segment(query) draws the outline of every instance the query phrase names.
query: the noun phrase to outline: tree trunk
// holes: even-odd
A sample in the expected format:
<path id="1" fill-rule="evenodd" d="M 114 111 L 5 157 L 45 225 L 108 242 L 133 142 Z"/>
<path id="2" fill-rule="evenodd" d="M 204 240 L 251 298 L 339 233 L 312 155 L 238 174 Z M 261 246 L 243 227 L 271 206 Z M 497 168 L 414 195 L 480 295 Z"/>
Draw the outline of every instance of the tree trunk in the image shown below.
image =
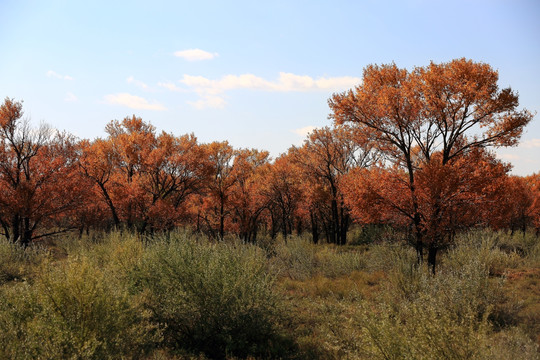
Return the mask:
<path id="1" fill-rule="evenodd" d="M 25 219 L 25 228 L 22 244 L 26 247 L 29 245 L 32 240 L 33 232 L 33 230 L 29 228 L 29 219 Z"/>
<path id="2" fill-rule="evenodd" d="M 335 244 L 340 244 L 340 219 L 338 209 L 338 205 L 334 194 L 334 200 L 333 198 L 331 202 L 331 206 L 332 220 L 331 218 L 332 242 Z"/>
<path id="3" fill-rule="evenodd" d="M 223 240 L 224 236 L 224 216 L 225 218 L 224 211 L 224 205 L 223 201 L 221 201 L 220 206 L 220 219 L 219 232 L 220 240 Z"/>
<path id="4" fill-rule="evenodd" d="M 424 246 L 422 240 L 417 238 L 415 247 L 417 255 L 417 264 L 420 265 L 423 263 L 423 250 Z"/>
<path id="5" fill-rule="evenodd" d="M 340 219 L 339 240 L 339 244 L 344 246 L 347 242 L 347 233 L 348 231 L 350 218 L 348 214 L 342 206 L 341 210 Z"/>
<path id="6" fill-rule="evenodd" d="M 285 210 L 286 209 L 282 208 L 282 233 L 284 238 L 286 238 L 288 234 L 288 230 L 287 227 L 288 223 Z"/>
<path id="7" fill-rule="evenodd" d="M 312 239 L 314 244 L 317 244 L 319 240 L 319 234 L 318 225 L 316 217 L 313 213 L 314 212 L 310 212 L 311 224 Z"/>
<path id="8" fill-rule="evenodd" d="M 277 232 L 276 217 L 273 211 L 270 211 L 271 220 L 271 224 L 270 235 L 272 239 L 275 239 Z"/>
<path id="9" fill-rule="evenodd" d="M 436 271 L 436 257 L 438 249 L 436 246 L 434 246 L 430 245 L 428 248 L 428 266 L 431 270 L 433 275 L 435 275 Z"/>
<path id="10" fill-rule="evenodd" d="M 117 227 L 120 225 L 120 221 L 115 207 L 108 193 L 108 192 L 103 184 L 98 182 L 98 184 L 105 198 L 105 200 L 110 209 L 112 214 L 115 227 Z"/>
<path id="11" fill-rule="evenodd" d="M 18 214 L 14 214 L 12 218 L 12 237 L 11 241 L 14 243 L 20 240 L 19 238 L 20 236 L 20 225 L 19 216 Z"/>

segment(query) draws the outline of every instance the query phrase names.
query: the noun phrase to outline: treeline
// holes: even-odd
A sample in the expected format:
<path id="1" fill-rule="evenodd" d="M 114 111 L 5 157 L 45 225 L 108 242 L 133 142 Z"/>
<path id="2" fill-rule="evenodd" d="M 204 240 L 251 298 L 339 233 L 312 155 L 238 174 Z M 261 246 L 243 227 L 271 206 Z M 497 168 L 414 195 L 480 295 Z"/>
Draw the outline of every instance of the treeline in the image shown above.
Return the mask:
<path id="1" fill-rule="evenodd" d="M 381 191 L 395 192 L 395 201 L 399 199 L 402 189 L 384 188 L 386 172 L 377 166 L 378 154 L 372 147 L 362 147 L 358 132 L 350 126 L 337 126 L 314 130 L 300 147 L 293 147 L 272 162 L 267 152 L 255 149 L 235 149 L 225 141 L 200 145 L 194 135 L 175 136 L 164 132 L 158 135 L 153 126 L 134 116 L 109 123 L 105 129 L 108 135 L 105 139 L 81 140 L 45 127 L 33 129 L 22 119 L 22 104 L 7 98 L 2 106 L 1 221 L 4 236 L 12 240 L 27 243 L 55 231 L 124 228 L 142 232 L 168 230 L 185 224 L 219 239 L 231 232 L 246 241 L 254 241 L 261 230 L 274 236 L 279 232 L 285 235 L 310 231 L 316 243 L 322 236 L 329 243 L 345 244 L 348 227 L 359 218 L 365 223 L 405 225 L 397 213 L 370 212 L 362 206 L 375 206 Z M 471 159 L 470 169 L 493 166 L 501 168 L 496 186 L 484 196 L 493 206 L 454 212 L 455 219 L 448 219 L 466 227 L 479 224 L 515 230 L 537 225 L 539 175 L 520 177 L 506 175 L 507 168 L 487 153 L 483 159 Z M 368 185 L 362 183 L 366 174 L 374 178 Z M 370 189 L 376 185 L 382 189 Z"/>
<path id="2" fill-rule="evenodd" d="M 106 127 L 107 138 L 92 140 L 78 140 L 67 134 L 57 132 L 47 127 L 33 129 L 22 118 L 22 104 L 7 98 L 2 106 L 1 140 L 2 144 L 0 179 L 1 183 L 0 218 L 4 237 L 27 244 L 51 233 L 72 230 L 82 232 L 97 229 L 125 228 L 139 232 L 167 231 L 178 226 L 188 226 L 216 238 L 222 238 L 230 232 L 249 242 L 254 242 L 260 230 L 273 236 L 310 231 L 316 243 L 323 233 L 326 241 L 345 244 L 347 230 L 352 221 L 340 184 L 341 177 L 355 167 L 368 165 L 374 158 L 373 152 L 362 148 L 353 141 L 354 129 L 347 127 L 316 129 L 302 147 L 294 148 L 274 161 L 270 159 L 268 152 L 255 149 L 236 149 L 226 142 L 199 143 L 194 135 L 176 136 L 165 132 L 158 134 L 152 125 L 135 116 L 110 122 Z"/>
<path id="3" fill-rule="evenodd" d="M 436 251 L 451 242 L 458 230 L 478 225 L 514 231 L 540 227 L 540 174 L 523 177 L 509 175 L 509 166 L 496 159 L 487 147 L 514 145 L 532 116 L 527 110 L 517 111 L 517 96 L 509 89 L 497 89 L 497 73 L 487 65 L 462 59 L 407 71 L 392 65 L 366 67 L 363 84 L 348 92 L 335 95 L 329 100 L 334 126 L 314 130 L 299 148 L 294 146 L 273 161 L 265 150 L 235 149 L 227 142 L 199 143 L 193 134 L 178 136 L 166 132 L 158 133 L 151 124 L 136 116 L 110 122 L 105 129 L 107 137 L 90 140 L 80 140 L 44 126 L 33 129 L 23 117 L 22 103 L 7 97 L 0 108 L 0 222 L 2 235 L 12 241 L 27 244 L 48 235 L 66 231 L 84 232 L 94 229 L 124 228 L 143 233 L 168 230 L 185 225 L 219 239 L 231 233 L 248 242 L 255 242 L 260 231 L 270 235 L 310 232 L 314 240 L 345 245 L 350 224 L 388 224 L 408 232 L 420 257 L 427 248 L 434 264 Z"/>

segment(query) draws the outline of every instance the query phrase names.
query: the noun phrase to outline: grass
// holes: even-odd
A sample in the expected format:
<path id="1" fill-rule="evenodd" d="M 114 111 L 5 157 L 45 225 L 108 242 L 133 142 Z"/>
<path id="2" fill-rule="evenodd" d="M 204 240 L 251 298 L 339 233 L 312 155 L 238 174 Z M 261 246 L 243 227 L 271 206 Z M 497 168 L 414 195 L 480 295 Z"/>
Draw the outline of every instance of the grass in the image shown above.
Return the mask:
<path id="1" fill-rule="evenodd" d="M 538 359 L 540 338 L 540 241 L 532 234 L 509 234 L 480 230 L 461 234 L 455 246 L 442 253 L 437 276 L 430 275 L 425 266 L 417 266 L 415 252 L 399 242 L 373 240 L 377 235 L 392 238 L 391 228 L 375 228 L 351 234 L 358 244 L 344 247 L 311 244 L 306 237 L 292 237 L 272 242 L 265 238 L 261 246 L 244 244 L 233 238 L 218 243 L 186 230 L 150 237 L 118 232 L 93 234 L 80 239 L 62 238 L 50 243 L 47 248 L 22 248 L 4 241 L 0 242 L 0 358 L 19 359 L 225 359 L 250 358 L 327 359 Z"/>

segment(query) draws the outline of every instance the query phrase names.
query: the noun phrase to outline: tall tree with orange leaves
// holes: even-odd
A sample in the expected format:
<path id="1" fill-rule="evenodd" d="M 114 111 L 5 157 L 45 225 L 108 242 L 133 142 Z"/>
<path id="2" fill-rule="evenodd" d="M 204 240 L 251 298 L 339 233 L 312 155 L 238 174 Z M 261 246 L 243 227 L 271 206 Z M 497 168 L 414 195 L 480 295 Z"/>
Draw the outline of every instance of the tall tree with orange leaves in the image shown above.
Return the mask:
<path id="1" fill-rule="evenodd" d="M 237 180 L 233 170 L 235 159 L 237 152 L 227 141 L 222 142 L 214 142 L 204 145 L 205 156 L 208 162 L 209 170 L 209 175 L 205 183 L 201 200 L 200 208 L 204 212 L 198 215 L 203 219 L 210 233 L 216 238 L 223 239 L 225 234 L 225 220 L 231 216 L 231 210 L 229 206 L 233 188 Z"/>
<path id="2" fill-rule="evenodd" d="M 464 59 L 459 59 L 444 63 L 418 67 L 410 71 L 398 68 L 395 64 L 378 66 L 373 64 L 365 69 L 362 84 L 346 92 L 333 95 L 328 101 L 333 113 L 331 117 L 338 124 L 351 123 L 373 140 L 375 145 L 386 157 L 387 162 L 393 164 L 394 172 L 404 172 L 407 196 L 411 205 L 406 210 L 414 228 L 416 249 L 421 260 L 424 248 L 428 248 L 428 263 L 435 272 L 437 251 L 445 244 L 450 232 L 441 230 L 439 213 L 452 194 L 436 191 L 430 193 L 430 202 L 435 206 L 433 216 L 429 217 L 422 210 L 422 199 L 418 191 L 418 174 L 436 167 L 443 171 L 451 166 L 459 166 L 459 160 L 477 148 L 511 146 L 517 143 L 525 126 L 530 122 L 533 116 L 528 110 L 518 110 L 518 95 L 509 88 L 498 89 L 498 73 L 487 64 Z"/>
<path id="3" fill-rule="evenodd" d="M 129 228 L 135 228 L 140 231 L 169 229 L 177 225 L 184 212 L 181 208 L 189 196 L 199 191 L 206 179 L 209 168 L 205 159 L 206 154 L 197 143 L 197 139 L 192 135 L 176 136 L 164 132 L 156 136 L 155 127 L 134 116 L 118 121 L 113 121 L 107 125 L 108 139 L 97 139 L 91 143 L 87 141 L 81 142 L 81 157 L 79 163 L 82 173 L 95 183 L 97 192 L 102 201 L 109 208 L 114 225 L 118 226 L 124 224 Z"/>
<path id="4" fill-rule="evenodd" d="M 342 177 L 354 168 L 364 168 L 373 164 L 377 158 L 376 154 L 373 150 L 370 142 L 358 130 L 347 125 L 342 125 L 332 128 L 316 129 L 310 134 L 302 147 L 290 149 L 293 160 L 298 166 L 307 182 L 311 182 L 311 187 L 319 187 L 319 191 L 326 192 L 328 201 L 325 207 L 328 209 L 325 224 L 329 242 L 342 245 L 346 243 L 347 232 L 351 222 L 348 208 L 345 203 L 343 194 L 340 188 Z"/>
<path id="5" fill-rule="evenodd" d="M 294 219 L 300 203 L 307 200 L 302 198 L 302 192 L 301 175 L 297 167 L 293 164 L 290 154 L 282 154 L 271 164 L 269 164 L 264 174 L 264 180 L 260 185 L 260 190 L 261 194 L 265 200 L 270 233 L 271 237 L 275 237 L 280 228 L 284 238 L 293 233 Z"/>
<path id="6" fill-rule="evenodd" d="M 531 190 L 531 196 L 532 202 L 527 212 L 527 213 L 531 220 L 532 224 L 536 230 L 536 236 L 540 236 L 540 173 L 536 173 L 526 178 Z"/>
<path id="7" fill-rule="evenodd" d="M 534 187 L 531 181 L 532 177 L 509 176 L 502 185 L 500 193 L 498 195 L 498 201 L 485 215 L 486 221 L 493 229 L 509 229 L 512 234 L 517 230 L 521 230 L 524 234 L 528 227 L 533 225 L 534 216 L 530 213 L 534 200 Z"/>
<path id="8" fill-rule="evenodd" d="M 266 166 L 269 161 L 269 153 L 266 151 L 261 151 L 254 149 L 239 149 L 235 157 L 234 162 L 233 175 L 235 180 L 230 199 L 231 215 L 235 225 L 234 231 L 238 234 L 243 241 L 251 242 L 255 242 L 259 228 L 260 217 L 267 204 L 266 200 L 262 193 L 262 186 L 266 179 Z"/>
<path id="9" fill-rule="evenodd" d="M 36 129 L 31 128 L 28 121 L 23 119 L 22 103 L 6 98 L 0 109 L 0 222 L 4 236 L 14 242 L 19 242 L 26 246 L 34 240 L 69 229 L 73 225 L 61 217 L 73 210 L 82 202 L 81 196 L 84 192 L 79 188 L 76 167 L 76 153 L 73 139 L 67 135 L 58 133 L 44 124 Z"/>
<path id="10" fill-rule="evenodd" d="M 85 140 L 81 141 L 79 145 L 81 154 L 79 160 L 80 172 L 94 184 L 96 188 L 94 191 L 97 199 L 101 199 L 110 211 L 113 223 L 116 227 L 120 225 L 120 219 L 118 205 L 115 198 L 113 201 L 112 186 L 113 181 L 112 178 L 115 171 L 115 163 L 113 150 L 111 141 L 101 139 L 97 139 L 92 142 Z"/>

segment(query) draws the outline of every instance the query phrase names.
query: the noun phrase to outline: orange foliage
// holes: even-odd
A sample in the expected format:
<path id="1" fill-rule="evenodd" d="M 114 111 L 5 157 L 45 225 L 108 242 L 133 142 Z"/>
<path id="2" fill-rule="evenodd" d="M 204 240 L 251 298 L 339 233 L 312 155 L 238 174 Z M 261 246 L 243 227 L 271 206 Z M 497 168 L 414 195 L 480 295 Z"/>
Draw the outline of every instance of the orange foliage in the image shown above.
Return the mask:
<path id="1" fill-rule="evenodd" d="M 306 199 L 303 204 L 310 216 L 314 238 L 317 239 L 313 228 L 318 221 L 322 222 L 329 242 L 345 245 L 347 233 L 350 223 L 349 209 L 345 205 L 344 195 L 341 190 L 341 178 L 355 168 L 364 168 L 370 166 L 376 158 L 371 147 L 371 143 L 364 138 L 362 133 L 348 126 L 341 125 L 333 128 L 326 127 L 321 129 L 315 130 L 310 134 L 302 147 L 289 149 L 290 155 L 303 179 L 304 200 Z"/>
<path id="2" fill-rule="evenodd" d="M 77 229 L 124 227 L 142 232 L 166 230 L 181 225 L 191 225 L 222 240 L 226 232 L 236 234 L 245 241 L 255 242 L 258 231 L 265 228 L 273 238 L 280 230 L 284 236 L 310 228 L 315 243 L 324 232 L 329 243 L 344 244 L 350 223 L 387 223 L 409 230 L 421 260 L 424 249 L 428 248 L 428 262 L 434 269 L 437 250 L 450 244 L 456 231 L 476 225 L 515 230 L 534 226 L 540 233 L 540 176 L 508 177 L 509 167 L 494 158 L 486 148 L 515 145 L 533 114 L 518 108 L 518 96 L 510 89 L 498 89 L 498 73 L 488 65 L 463 59 L 417 68 L 410 71 L 398 68 L 395 64 L 366 67 L 361 85 L 342 94 L 334 94 L 329 101 L 335 126 L 314 130 L 300 147 L 294 147 L 271 163 L 268 152 L 254 149 L 235 149 L 227 142 L 198 143 L 194 135 L 175 136 L 165 132 L 158 134 L 152 125 L 135 116 L 112 121 L 105 128 L 107 136 L 102 139 L 75 141 L 67 134 L 60 134 L 45 126 L 33 130 L 23 119 L 22 104 L 7 98 L 0 107 L 0 223 L 3 235 L 13 241 L 29 242 L 53 232 Z"/>
<path id="3" fill-rule="evenodd" d="M 442 215 L 453 203 L 463 189 L 474 184 L 459 185 L 462 181 L 454 174 L 467 175 L 467 171 L 477 171 L 469 166 L 476 150 L 490 146 L 508 146 L 516 144 L 524 128 L 532 118 L 532 114 L 526 110 L 518 111 L 518 96 L 508 88 L 500 90 L 497 85 L 498 75 L 489 65 L 461 59 L 445 63 L 419 67 L 410 72 L 393 64 L 380 66 L 368 66 L 365 70 L 362 84 L 347 92 L 334 95 L 328 102 L 333 111 L 332 117 L 337 124 L 351 123 L 367 136 L 393 166 L 387 168 L 395 173 L 395 181 L 389 184 L 408 190 L 399 192 L 407 195 L 407 200 L 402 204 L 394 196 L 399 194 L 379 192 L 384 201 L 392 204 L 396 213 L 408 217 L 414 229 L 418 254 L 421 260 L 424 246 L 429 246 L 428 262 L 435 270 L 435 257 L 438 249 L 446 244 L 453 232 L 451 222 Z M 476 181 L 474 176 L 469 181 Z"/>
<path id="4" fill-rule="evenodd" d="M 119 226 L 124 223 L 128 228 L 135 228 L 139 231 L 168 229 L 174 227 L 181 220 L 183 213 L 180 208 L 190 195 L 198 191 L 205 181 L 208 170 L 204 161 L 205 154 L 192 134 L 178 137 L 165 133 L 156 136 L 154 127 L 134 116 L 126 118 L 121 122 L 114 121 L 107 125 L 108 139 L 98 139 L 91 143 L 83 140 L 81 147 L 80 167 L 84 175 L 96 184 L 95 193 L 110 210 L 114 225 Z"/>
<path id="5" fill-rule="evenodd" d="M 64 228 L 71 228 L 72 224 L 67 215 L 83 202 L 85 191 L 83 183 L 79 182 L 76 169 L 76 153 L 73 140 L 70 136 L 58 133 L 44 125 L 37 129 L 32 129 L 26 120 L 22 120 L 22 104 L 6 98 L 0 109 L 0 222 L 4 236 L 14 242 L 18 241 L 25 245 L 44 236 L 59 232 Z"/>

